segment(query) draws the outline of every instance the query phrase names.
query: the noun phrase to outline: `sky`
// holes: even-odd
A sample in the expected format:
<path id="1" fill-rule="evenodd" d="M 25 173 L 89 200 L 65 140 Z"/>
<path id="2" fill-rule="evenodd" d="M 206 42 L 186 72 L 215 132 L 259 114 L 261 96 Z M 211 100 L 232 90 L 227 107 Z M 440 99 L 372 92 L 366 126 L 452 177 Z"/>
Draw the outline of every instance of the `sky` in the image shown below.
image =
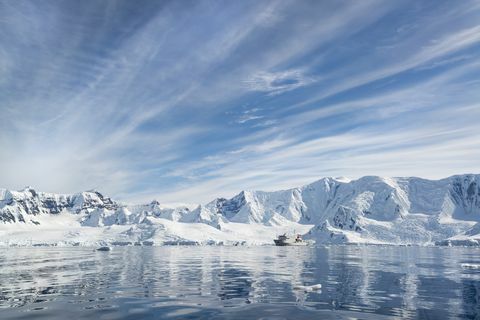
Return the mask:
<path id="1" fill-rule="evenodd" d="M 0 0 L 0 187 L 14 189 L 31 186 L 40 191 L 66 193 L 96 189 L 116 199 L 136 203 L 151 201 L 205 203 L 217 197 L 230 197 L 243 190 L 276 190 L 300 186 L 324 177 L 415 176 L 436 179 L 463 173 L 480 173 L 480 1 L 361 0 L 232 1 L 218 0 L 182 1 Z"/>

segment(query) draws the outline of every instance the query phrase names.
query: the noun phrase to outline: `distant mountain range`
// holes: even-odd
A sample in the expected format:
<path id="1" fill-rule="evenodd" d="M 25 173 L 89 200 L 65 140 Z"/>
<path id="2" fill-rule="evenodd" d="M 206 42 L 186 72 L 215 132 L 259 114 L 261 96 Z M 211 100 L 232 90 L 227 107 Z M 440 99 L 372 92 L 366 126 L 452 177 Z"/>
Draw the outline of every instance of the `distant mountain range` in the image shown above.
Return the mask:
<path id="1" fill-rule="evenodd" d="M 218 198 L 205 205 L 168 207 L 156 201 L 143 205 L 130 205 L 117 202 L 94 190 L 70 195 L 38 192 L 29 187 L 21 191 L 0 190 L 0 245 L 95 245 L 100 243 L 133 244 L 271 244 L 273 237 L 280 233 L 303 233 L 318 244 L 344 243 L 474 245 L 480 245 L 480 175 L 464 174 L 437 180 L 428 180 L 414 177 L 400 178 L 391 178 L 368 176 L 355 180 L 343 178 L 324 178 L 306 186 L 292 189 L 272 192 L 254 191 L 243 191 L 231 199 Z"/>

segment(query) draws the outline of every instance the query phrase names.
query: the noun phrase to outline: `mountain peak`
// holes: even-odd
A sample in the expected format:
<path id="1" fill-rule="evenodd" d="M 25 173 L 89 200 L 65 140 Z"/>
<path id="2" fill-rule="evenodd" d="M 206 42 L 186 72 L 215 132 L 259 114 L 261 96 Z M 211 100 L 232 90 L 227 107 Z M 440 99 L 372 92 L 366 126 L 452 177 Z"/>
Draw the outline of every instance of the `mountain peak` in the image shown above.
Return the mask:
<path id="1" fill-rule="evenodd" d="M 130 225 L 145 238 L 164 233 L 166 229 L 183 232 L 185 225 L 174 225 L 170 223 L 197 223 L 196 228 L 215 228 L 214 234 L 222 239 L 237 234 L 253 235 L 252 231 L 266 227 L 285 231 L 293 226 L 309 231 L 308 236 L 320 243 L 339 243 L 352 242 L 375 243 L 402 243 L 425 244 L 444 240 L 456 235 L 467 237 L 476 237 L 478 227 L 472 229 L 473 224 L 480 222 L 480 175 L 468 174 L 452 176 L 438 181 L 413 177 L 397 178 L 366 176 L 355 180 L 326 177 L 303 187 L 271 192 L 244 190 L 230 199 L 218 198 L 205 205 L 190 209 L 186 207 L 167 207 L 155 200 L 145 205 L 121 205 L 95 190 L 69 195 L 35 192 L 31 186 L 19 191 L 0 190 L 0 223 L 9 224 L 23 223 L 33 225 L 51 223 L 56 215 L 75 216 L 81 226 L 104 227 L 115 225 Z M 156 224 L 158 229 L 150 230 Z M 239 228 L 238 232 L 232 229 Z M 200 235 L 203 231 L 194 234 Z"/>

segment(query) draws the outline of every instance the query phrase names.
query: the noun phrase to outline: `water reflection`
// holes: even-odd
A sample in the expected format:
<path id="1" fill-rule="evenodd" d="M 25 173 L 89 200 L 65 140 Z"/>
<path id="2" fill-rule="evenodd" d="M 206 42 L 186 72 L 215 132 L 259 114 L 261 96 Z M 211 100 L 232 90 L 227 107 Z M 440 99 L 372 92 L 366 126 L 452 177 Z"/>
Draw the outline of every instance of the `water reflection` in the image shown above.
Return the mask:
<path id="1" fill-rule="evenodd" d="M 301 247 L 119 247 L 110 252 L 95 252 L 89 248 L 13 248 L 0 250 L 0 318 L 27 318 L 31 316 L 64 319 L 70 315 L 74 318 L 105 317 L 110 319 L 147 318 L 241 318 L 246 315 L 252 318 L 272 317 L 295 318 L 363 318 L 367 317 L 398 318 L 459 318 L 474 319 L 479 316 L 480 284 L 480 250 L 473 248 L 444 248 L 334 246 L 317 248 Z M 311 292 L 293 289 L 297 286 L 318 284 L 322 284 L 322 290 Z"/>

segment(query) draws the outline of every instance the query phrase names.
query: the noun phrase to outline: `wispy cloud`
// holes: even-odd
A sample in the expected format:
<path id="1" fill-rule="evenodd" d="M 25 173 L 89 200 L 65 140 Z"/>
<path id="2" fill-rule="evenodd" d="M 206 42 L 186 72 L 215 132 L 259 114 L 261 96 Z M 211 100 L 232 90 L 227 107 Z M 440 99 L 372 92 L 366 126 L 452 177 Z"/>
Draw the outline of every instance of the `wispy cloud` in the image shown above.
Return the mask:
<path id="1" fill-rule="evenodd" d="M 316 79 L 308 76 L 301 70 L 287 70 L 282 72 L 260 72 L 252 76 L 252 77 L 245 81 L 249 89 L 256 91 L 261 91 L 273 95 L 284 93 L 310 84 L 316 81 Z"/>
<path id="2" fill-rule="evenodd" d="M 251 121 L 261 119 L 263 118 L 263 116 L 257 115 L 247 114 L 245 114 L 241 116 L 236 120 L 236 122 L 242 124 Z"/>

